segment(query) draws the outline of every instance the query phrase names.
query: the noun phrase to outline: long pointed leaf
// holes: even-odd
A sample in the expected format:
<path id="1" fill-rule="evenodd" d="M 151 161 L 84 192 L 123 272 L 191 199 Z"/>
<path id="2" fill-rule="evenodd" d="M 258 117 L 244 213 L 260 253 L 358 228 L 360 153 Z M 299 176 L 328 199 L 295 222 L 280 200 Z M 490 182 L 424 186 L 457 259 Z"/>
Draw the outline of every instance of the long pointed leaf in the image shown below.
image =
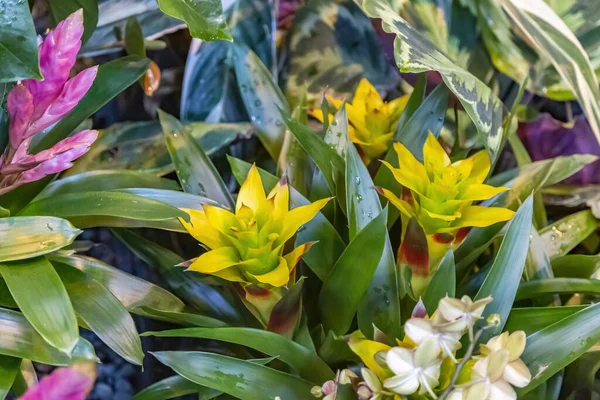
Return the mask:
<path id="1" fill-rule="evenodd" d="M 8 356 L 4 356 L 0 355 L 0 400 L 4 400 L 8 394 L 19 371 L 21 363 L 21 359 Z"/>
<path id="2" fill-rule="evenodd" d="M 81 231 L 75 228 L 66 220 L 61 218 L 40 216 L 41 217 L 18 217 L 0 218 L 0 262 L 18 260 L 37 256 L 49 253 L 71 244 Z"/>
<path id="3" fill-rule="evenodd" d="M 110 291 L 96 281 L 77 269 L 63 264 L 57 263 L 55 267 L 69 295 L 76 313 L 95 334 L 114 351 L 126 360 L 134 364 L 141 365 L 144 357 L 140 339 L 134 322 L 128 311 Z"/>
<path id="4" fill-rule="evenodd" d="M 234 208 L 234 203 L 226 186 L 212 162 L 205 152 L 184 128 L 182 124 L 174 117 L 159 110 L 159 117 L 163 131 L 167 148 L 175 166 L 176 171 L 184 190 L 189 193 L 208 197 L 229 208 Z"/>
<path id="5" fill-rule="evenodd" d="M 334 378 L 334 373 L 317 354 L 283 336 L 269 331 L 246 328 L 188 328 L 158 332 L 149 332 L 142 335 L 147 336 L 170 337 L 192 337 L 218 340 L 243 345 L 277 358 L 291 366 L 305 379 L 310 380 L 316 384 L 321 384 L 326 381 Z"/>
<path id="6" fill-rule="evenodd" d="M 76 316 L 66 290 L 54 268 L 45 258 L 40 257 L 31 259 L 0 264 L 0 272 L 8 287 L 12 296 L 22 312 L 40 335 L 50 344 L 66 354 L 70 354 L 77 343 L 79 336 Z"/>
<path id="7" fill-rule="evenodd" d="M 39 335 L 23 314 L 11 310 L 0 308 L 0 354 L 31 360 L 42 363 L 51 365 L 64 366 L 72 364 L 75 361 L 99 361 L 96 357 L 92 345 L 80 337 L 70 357 L 49 344 Z"/>
<path id="8" fill-rule="evenodd" d="M 277 396 L 283 399 L 306 400 L 315 399 L 310 392 L 313 385 L 309 382 L 297 377 L 263 366 L 257 365 L 247 361 L 216 354 L 200 352 L 173 351 L 152 353 L 162 363 L 174 369 L 177 373 L 198 384 L 218 390 L 244 400 L 274 400 Z"/>
<path id="9" fill-rule="evenodd" d="M 489 296 L 493 297 L 493 302 L 487 305 L 484 312 L 484 317 L 496 313 L 500 315 L 501 323 L 496 329 L 490 329 L 484 333 L 481 340 L 485 342 L 490 337 L 500 332 L 507 320 L 519 286 L 525 265 L 529 244 L 530 232 L 532 228 L 533 202 L 533 196 L 529 196 L 509 223 L 508 228 L 489 273 L 475 298 L 479 299 Z"/>
<path id="10" fill-rule="evenodd" d="M 346 333 L 350 327 L 355 314 L 359 307 L 368 289 L 382 257 L 386 242 L 387 230 L 387 209 L 384 209 L 381 213 L 364 227 L 349 244 L 338 260 L 330 273 L 325 280 L 319 296 L 319 303 L 324 327 L 326 331 L 331 330 L 339 335 Z"/>

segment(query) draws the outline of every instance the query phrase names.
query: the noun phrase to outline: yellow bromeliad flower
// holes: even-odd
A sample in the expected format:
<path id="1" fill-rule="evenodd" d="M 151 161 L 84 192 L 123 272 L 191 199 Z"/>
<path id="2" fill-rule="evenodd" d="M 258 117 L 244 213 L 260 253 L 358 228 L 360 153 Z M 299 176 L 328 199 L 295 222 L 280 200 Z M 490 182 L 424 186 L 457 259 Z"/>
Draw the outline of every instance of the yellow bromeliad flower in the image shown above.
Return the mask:
<path id="1" fill-rule="evenodd" d="M 379 192 L 401 211 L 406 218 L 403 235 L 406 233 L 408 222 L 413 219 L 417 221 L 425 235 L 427 248 L 425 254 L 403 254 L 410 250 L 414 252 L 414 246 L 404 241 L 399 254 L 400 261 L 410 265 L 413 273 L 413 289 L 415 289 L 415 278 L 424 278 L 419 285 L 424 289 L 431 275 L 436 271 L 442 257 L 453 244 L 459 244 L 469 227 L 485 227 L 511 218 L 515 212 L 505 208 L 473 205 L 474 201 L 488 199 L 508 189 L 504 187 L 494 187 L 483 183 L 488 174 L 491 164 L 487 152 L 483 150 L 466 159 L 451 163 L 450 159 L 434 135 L 430 133 L 423 149 L 423 163 L 419 162 L 407 148 L 400 143 L 394 143 L 394 148 L 398 156 L 399 168 L 395 168 L 387 162 L 383 162 L 390 170 L 397 181 L 405 188 L 401 197 L 384 188 L 377 188 Z"/>
<path id="2" fill-rule="evenodd" d="M 356 144 L 365 164 L 369 164 L 373 160 L 385 153 L 390 147 L 397 122 L 408 101 L 409 96 L 400 97 L 389 102 L 385 102 L 370 82 L 363 78 L 358 85 L 351 103 L 346 104 L 349 123 L 349 139 Z M 324 123 L 323 111 L 314 108 L 311 113 L 317 119 Z M 328 100 L 337 108 L 341 107 L 342 101 L 327 95 Z M 330 115 L 330 121 L 334 118 Z"/>
<path id="3" fill-rule="evenodd" d="M 330 199 L 325 199 L 289 210 L 289 188 L 285 180 L 280 181 L 267 197 L 256 166 L 252 166 L 247 177 L 240 190 L 237 200 L 235 213 L 219 207 L 203 205 L 203 211 L 184 209 L 190 216 L 190 222 L 181 221 L 187 231 L 210 250 L 195 259 L 189 268 L 195 271 L 220 277 L 229 281 L 256 284 L 266 287 L 281 287 L 286 285 L 298 261 L 313 243 L 305 243 L 284 255 L 284 246 L 288 240 L 292 238 L 300 227 L 312 219 Z"/>

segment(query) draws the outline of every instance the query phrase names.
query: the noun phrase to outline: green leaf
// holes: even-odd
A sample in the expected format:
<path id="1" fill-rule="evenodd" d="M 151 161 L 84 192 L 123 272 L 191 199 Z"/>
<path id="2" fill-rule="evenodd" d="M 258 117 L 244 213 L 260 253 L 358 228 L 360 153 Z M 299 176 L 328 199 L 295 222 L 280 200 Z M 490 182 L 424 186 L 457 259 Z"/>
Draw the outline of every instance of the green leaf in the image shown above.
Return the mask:
<path id="1" fill-rule="evenodd" d="M 230 322 L 241 323 L 241 315 L 235 307 L 235 303 L 223 293 L 203 280 L 204 276 L 200 274 L 187 272 L 182 268 L 175 266 L 185 261 L 182 257 L 163 247 L 126 229 L 113 229 L 113 234 L 123 243 L 139 258 L 153 268 L 157 269 L 175 293 L 187 303 L 199 311 Z"/>
<path id="2" fill-rule="evenodd" d="M 234 61 L 235 73 L 243 102 L 252 123 L 258 130 L 258 137 L 274 161 L 278 160 L 285 135 L 285 126 L 281 120 L 279 108 L 289 113 L 289 107 L 274 78 L 262 62 L 253 51 L 244 46 L 234 44 Z"/>
<path id="3" fill-rule="evenodd" d="M 456 96 L 473 122 L 492 159 L 496 159 L 500 151 L 503 140 L 502 121 L 503 105 L 490 88 L 470 73 L 460 67 L 409 24 L 392 9 L 391 5 L 383 0 L 362 0 L 361 7 L 369 17 L 382 19 L 382 26 L 385 31 L 396 35 L 394 56 L 401 72 L 415 72 L 436 71 L 440 73 L 446 85 Z"/>
<path id="4" fill-rule="evenodd" d="M 227 326 L 227 323 L 214 318 L 198 314 L 187 312 L 164 311 L 146 307 L 139 307 L 134 310 L 136 314 L 157 320 L 171 323 L 188 327 L 216 328 Z"/>
<path id="5" fill-rule="evenodd" d="M 522 282 L 517 293 L 516 300 L 530 299 L 531 298 L 547 294 L 569 294 L 573 293 L 590 294 L 596 294 L 600 293 L 600 280 L 594 279 L 570 278 L 553 278 L 555 279 L 534 280 L 536 281 Z"/>
<path id="6" fill-rule="evenodd" d="M 387 230 L 386 224 L 387 220 L 387 209 L 385 209 L 359 232 L 346 248 L 325 280 L 319 296 L 319 306 L 325 331 L 331 330 L 338 335 L 345 334 L 350 327 L 355 314 L 365 295 L 382 257 L 386 242 Z"/>
<path id="7" fill-rule="evenodd" d="M 81 227 L 104 226 L 131 226 L 135 227 L 152 226 L 161 227 L 163 222 L 175 222 L 171 225 L 164 225 L 165 229 L 184 231 L 176 218 L 190 219 L 187 213 L 161 202 L 127 193 L 111 191 L 90 191 L 84 192 L 62 194 L 34 201 L 26 206 L 18 215 L 33 216 L 46 215 L 65 218 L 72 222 L 76 226 Z"/>
<path id="8" fill-rule="evenodd" d="M 21 359 L 8 356 L 0 356 L 0 400 L 4 400 L 8 394 L 19 371 L 21 363 Z"/>
<path id="9" fill-rule="evenodd" d="M 166 147 L 161 125 L 159 121 L 142 121 L 140 122 L 128 122 L 118 123 L 100 131 L 98 139 L 94 142 L 87 153 L 75 161 L 75 165 L 64 173 L 68 176 L 87 171 L 93 171 L 101 169 L 121 170 L 126 169 L 146 172 L 159 175 L 165 175 L 175 170 Z M 246 139 L 254 134 L 254 128 L 248 123 L 220 123 L 216 124 L 210 123 L 198 122 L 185 124 L 184 128 L 202 148 L 207 155 L 211 156 L 238 139 Z"/>
<path id="10" fill-rule="evenodd" d="M 528 337 L 525 350 L 521 357 L 531 372 L 532 380 L 530 384 L 524 388 L 516 390 L 519 396 L 532 390 L 578 358 L 586 351 L 600 340 L 600 304 L 595 304 L 571 315 Z"/>
<path id="11" fill-rule="evenodd" d="M 0 262 L 19 260 L 33 257 L 49 253 L 71 244 L 82 231 L 73 227 L 67 220 L 59 218 L 41 216 L 39 217 L 18 217 L 0 218 Z"/>
<path id="12" fill-rule="evenodd" d="M 551 259 L 565 255 L 595 231 L 598 226 L 598 221 L 590 210 L 585 210 L 567 216 L 540 230 L 541 241 L 544 249 Z"/>
<path id="13" fill-rule="evenodd" d="M 126 53 L 130 55 L 137 55 L 142 57 L 146 57 L 146 52 L 143 33 L 142 28 L 135 16 L 130 16 L 127 20 L 125 28 L 124 44 Z"/>
<path id="14" fill-rule="evenodd" d="M 382 234 L 384 246 L 373 275 L 355 276 L 359 279 L 364 279 L 356 287 L 367 283 L 368 287 L 358 309 L 358 319 L 359 327 L 364 334 L 371 338 L 374 324 L 391 337 L 400 337 L 401 317 L 399 299 L 400 299 L 394 254 L 387 231 Z M 383 214 L 380 201 L 369 172 L 360 157 L 354 145 L 348 140 L 346 150 L 345 178 L 347 211 L 349 230 L 349 236 L 352 241 L 378 216 Z M 385 211 L 387 223 L 388 207 Z"/>
<path id="15" fill-rule="evenodd" d="M 91 344 L 80 337 L 70 357 L 64 353 L 53 347 L 44 340 L 28 321 L 23 314 L 11 310 L 0 308 L 0 354 L 26 359 L 50 365 L 65 366 L 72 364 L 75 361 L 89 361 L 98 362 Z"/>
<path id="16" fill-rule="evenodd" d="M 188 328 L 182 329 L 144 333 L 143 336 L 171 337 L 188 337 L 218 340 L 246 346 L 271 356 L 275 356 L 292 367 L 300 376 L 317 384 L 321 384 L 326 381 L 334 378 L 335 374 L 317 354 L 285 337 L 275 333 L 263 330 L 244 328 Z"/>
<path id="17" fill-rule="evenodd" d="M 555 277 L 585 278 L 587 279 L 592 277 L 600 267 L 600 256 L 596 255 L 587 255 L 573 254 L 557 257 L 552 260 L 552 267 Z"/>
<path id="18" fill-rule="evenodd" d="M 172 351 L 152 353 L 160 362 L 172 368 L 180 375 L 200 385 L 216 389 L 240 399 L 247 400 L 274 400 L 277 395 L 283 399 L 306 400 L 315 399 L 310 392 L 313 384 L 300 378 L 266 367 L 254 364 L 250 362 L 221 355 L 203 352 Z"/>
<path id="19" fill-rule="evenodd" d="M 199 196 L 179 191 L 159 189 L 141 188 L 128 188 L 126 189 L 118 189 L 119 192 L 128 193 L 162 202 L 177 208 L 186 208 L 200 210 L 203 204 L 206 204 L 216 206 L 220 206 L 220 204 L 213 200 L 202 196 Z"/>
<path id="20" fill-rule="evenodd" d="M 189 133 L 184 130 L 182 124 L 174 117 L 159 110 L 158 112 L 162 127 L 166 145 L 175 166 L 177 174 L 184 190 L 189 193 L 204 196 L 210 198 L 227 207 L 233 209 L 235 204 L 224 182 L 210 159 Z"/>
<path id="21" fill-rule="evenodd" d="M 532 227 L 533 203 L 533 197 L 529 196 L 508 224 L 507 231 L 503 239 L 490 271 L 475 298 L 479 299 L 489 296 L 493 297 L 493 302 L 487 305 L 484 312 L 484 317 L 498 313 L 502 323 L 495 329 L 488 329 L 482 336 L 481 342 L 484 342 L 502 330 L 512 307 L 523 273 L 529 246 L 529 238 Z"/>
<path id="22" fill-rule="evenodd" d="M 424 303 L 429 315 L 433 315 L 434 311 L 437 310 L 438 304 L 441 299 L 447 296 L 452 298 L 455 297 L 456 285 L 456 276 L 453 251 L 450 249 L 442 259 L 438 270 L 434 275 L 427 289 L 423 298 Z"/>
<path id="23" fill-rule="evenodd" d="M 127 56 L 122 58 L 105 63 L 100 66 L 96 77 L 93 84 L 88 92 L 72 111 L 52 128 L 48 134 L 44 136 L 34 148 L 34 152 L 49 148 L 59 141 L 65 138 L 70 134 L 84 121 L 124 90 L 135 82 L 147 71 L 150 61 L 145 58 L 137 56 Z"/>
<path id="24" fill-rule="evenodd" d="M 82 43 L 85 44 L 94 31 L 98 23 L 98 4 L 97 0 L 49 0 L 48 3 L 54 24 L 55 25 L 67 18 L 71 14 L 82 8 L 83 10 L 83 15 L 84 31 L 82 39 Z"/>
<path id="25" fill-rule="evenodd" d="M 76 314 L 96 335 L 114 351 L 129 362 L 138 365 L 142 365 L 144 355 L 136 327 L 132 318 L 126 309 L 112 293 L 99 283 L 84 273 L 73 267 L 58 263 L 54 266 L 63 283 L 71 300 Z"/>
<path id="26" fill-rule="evenodd" d="M 2 60 L 2 67 L 0 70 L 0 83 L 22 80 L 27 78 L 42 79 L 39 64 L 37 38 L 33 21 L 27 2 L 23 1 L 5 0 L 0 0 L 0 43 L 0 60 Z"/>
<path id="27" fill-rule="evenodd" d="M 523 330 L 528 336 L 549 326 L 587 307 L 588 306 L 563 306 L 561 307 L 542 307 L 520 308 L 513 308 L 504 327 L 504 331 L 513 332 L 517 330 Z"/>
<path id="28" fill-rule="evenodd" d="M 336 179 L 336 177 L 341 177 L 345 169 L 344 160 L 335 150 L 320 137 L 306 126 L 293 119 L 287 113 L 282 112 L 283 121 L 307 154 L 309 155 L 321 172 L 332 196 L 336 196 L 342 210 L 345 211 L 346 207 L 344 188 L 340 179 Z M 347 120 L 345 105 L 337 112 L 341 114 L 339 119 Z M 347 132 L 340 133 L 347 136 Z"/>
<path id="29" fill-rule="evenodd" d="M 504 9 L 511 18 L 516 27 L 540 55 L 552 63 L 566 84 L 573 92 L 577 98 L 598 141 L 600 142 L 600 94 L 599 85 L 592 65 L 587 54 L 579 41 L 560 17 L 543 0 L 531 0 L 527 2 L 511 0 L 502 3 Z"/>
<path id="30" fill-rule="evenodd" d="M 223 9 L 220 0 L 209 0 L 205 1 L 187 0 L 157 0 L 160 8 L 164 13 L 170 16 L 184 21 L 188 27 L 192 36 L 205 41 L 224 40 L 232 40 L 231 34 L 225 20 L 223 13 Z"/>
<path id="31" fill-rule="evenodd" d="M 160 178 L 152 174 L 140 172 L 121 170 L 101 170 L 81 173 L 57 180 L 46 186 L 42 192 L 38 195 L 37 200 L 58 195 L 71 193 L 91 191 L 101 191 L 128 188 L 138 188 L 179 190 L 179 185 L 171 180 Z"/>
<path id="32" fill-rule="evenodd" d="M 309 241 L 319 241 L 302 258 L 315 274 L 322 280 L 326 278 L 345 248 L 345 244 L 336 230 L 323 214 L 319 213 L 313 219 L 303 226 L 303 228 L 297 233 L 296 240 L 297 244 L 305 243 Z M 232 172 L 239 184 L 244 181 L 252 165 L 240 159 L 228 157 Z M 308 200 L 293 188 L 290 187 L 290 206 L 293 208 L 308 204 Z M 263 170 L 259 169 L 260 176 L 267 191 L 276 185 L 279 179 Z"/>
<path id="33" fill-rule="evenodd" d="M 191 394 L 199 394 L 200 399 L 207 399 L 214 398 L 223 392 L 217 390 L 201 386 L 179 375 L 175 375 L 157 382 L 145 388 L 134 396 L 131 400 L 163 400 L 175 398 Z"/>
<path id="34" fill-rule="evenodd" d="M 160 310 L 179 312 L 183 310 L 184 305 L 179 299 L 169 292 L 151 283 L 124 272 L 118 269 L 93 258 L 73 255 L 68 256 L 55 253 L 48 256 L 53 263 L 60 262 L 76 268 L 84 272 L 93 279 L 97 281 L 107 289 L 131 312 L 135 312 L 136 309 L 143 307 L 148 307 Z"/>
<path id="35" fill-rule="evenodd" d="M 66 354 L 70 354 L 78 342 L 79 334 L 76 316 L 66 290 L 54 268 L 45 258 L 40 257 L 32 259 L 0 264 L 0 273 L 5 281 L 11 294 L 21 311 L 36 330 L 48 343 Z"/>

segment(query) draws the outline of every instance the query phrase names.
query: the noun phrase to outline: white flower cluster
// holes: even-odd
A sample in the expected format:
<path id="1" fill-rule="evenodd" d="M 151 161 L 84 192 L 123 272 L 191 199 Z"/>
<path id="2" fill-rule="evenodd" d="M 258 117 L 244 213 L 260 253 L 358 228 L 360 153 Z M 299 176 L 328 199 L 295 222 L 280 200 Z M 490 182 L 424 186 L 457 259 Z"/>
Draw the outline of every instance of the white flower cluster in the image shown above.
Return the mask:
<path id="1" fill-rule="evenodd" d="M 381 382 L 373 372 L 363 368 L 362 398 L 359 387 L 359 400 L 375 400 L 392 398 L 395 394 L 407 396 L 416 393 L 436 399 L 439 395 L 435 391 L 439 385 L 442 362 L 447 359 L 458 365 L 455 355 L 456 351 L 461 348 L 460 338 L 468 332 L 471 343 L 474 339 L 473 330 L 475 322 L 481 319 L 485 306 L 493 300 L 489 297 L 473 302 L 467 295 L 460 299 L 447 298 L 441 300 L 432 319 L 424 318 L 410 318 L 405 325 L 405 347 L 393 347 L 383 355 L 382 353 L 375 359 L 394 374 Z M 511 385 L 525 387 L 531 379 L 530 373 L 525 364 L 519 358 L 525 347 L 525 334 L 520 331 L 510 335 L 506 332 L 499 336 L 493 338 L 485 345 L 481 345 L 481 355 L 471 365 L 472 369 L 470 381 L 459 385 L 445 397 L 450 400 L 509 400 L 516 399 L 516 394 Z M 414 348 L 409 348 L 411 340 L 414 344 Z"/>

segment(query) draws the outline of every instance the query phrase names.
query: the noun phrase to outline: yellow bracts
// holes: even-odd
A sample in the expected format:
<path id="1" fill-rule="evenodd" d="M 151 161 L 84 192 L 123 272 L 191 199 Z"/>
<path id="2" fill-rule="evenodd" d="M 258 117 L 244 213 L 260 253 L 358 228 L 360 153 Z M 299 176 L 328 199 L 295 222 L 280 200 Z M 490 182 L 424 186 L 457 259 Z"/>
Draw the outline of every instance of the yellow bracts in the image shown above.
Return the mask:
<path id="1" fill-rule="evenodd" d="M 408 101 L 409 96 L 401 97 L 386 103 L 368 80 L 362 78 L 355 92 L 352 102 L 346 104 L 349 123 L 349 138 L 356 145 L 363 160 L 367 165 L 373 160 L 385 153 L 390 147 L 397 122 Z M 322 110 L 314 109 L 311 113 L 317 119 L 324 123 Z M 341 107 L 342 101 L 327 96 L 330 102 L 337 108 Z"/>
<path id="2" fill-rule="evenodd" d="M 300 227 L 312 219 L 330 199 L 323 199 L 311 204 L 289 210 L 289 187 L 285 180 L 280 181 L 267 197 L 257 168 L 253 166 L 241 188 L 237 200 L 235 213 L 219 207 L 204 205 L 202 211 L 188 209 L 184 209 L 190 216 L 190 223 L 180 220 L 186 230 L 209 250 L 194 260 L 188 269 L 217 276 L 229 281 L 262 284 L 274 287 L 286 286 L 297 263 L 305 252 L 312 246 L 313 242 L 305 243 L 284 255 L 284 246 L 288 240 L 292 238 Z"/>

